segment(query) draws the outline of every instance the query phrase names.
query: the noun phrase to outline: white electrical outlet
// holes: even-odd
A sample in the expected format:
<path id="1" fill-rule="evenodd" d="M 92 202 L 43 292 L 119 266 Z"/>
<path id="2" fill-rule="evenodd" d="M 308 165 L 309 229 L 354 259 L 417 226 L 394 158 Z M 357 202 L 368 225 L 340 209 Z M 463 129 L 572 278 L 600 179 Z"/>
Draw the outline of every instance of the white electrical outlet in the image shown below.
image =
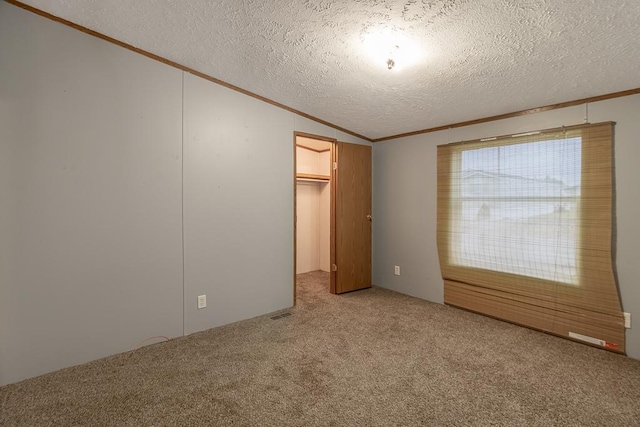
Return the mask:
<path id="1" fill-rule="evenodd" d="M 206 308 L 207 304 L 206 299 L 206 295 L 201 295 L 197 297 L 198 305 L 198 309 L 201 309 Z"/>
<path id="2" fill-rule="evenodd" d="M 395 269 L 394 274 L 397 276 L 401 275 L 400 274 L 400 266 L 395 266 Z"/>
<path id="3" fill-rule="evenodd" d="M 631 327 L 631 315 L 632 314 L 624 312 L 626 313 L 623 313 L 624 317 L 624 324 L 625 328 L 630 329 Z"/>

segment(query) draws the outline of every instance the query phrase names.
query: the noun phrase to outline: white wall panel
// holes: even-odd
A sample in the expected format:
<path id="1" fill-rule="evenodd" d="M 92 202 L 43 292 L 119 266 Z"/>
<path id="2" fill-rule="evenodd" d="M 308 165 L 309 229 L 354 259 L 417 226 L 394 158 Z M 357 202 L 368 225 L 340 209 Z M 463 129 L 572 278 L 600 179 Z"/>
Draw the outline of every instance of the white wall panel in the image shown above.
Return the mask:
<path id="1" fill-rule="evenodd" d="M 322 184 L 315 182 L 298 181 L 297 186 L 297 224 L 296 228 L 297 236 L 297 243 L 296 272 L 297 274 L 320 270 L 320 186 L 328 186 L 328 184 Z"/>
<path id="2" fill-rule="evenodd" d="M 296 165 L 297 173 L 310 174 L 320 174 L 319 168 L 318 153 L 312 150 L 306 149 L 302 147 L 296 147 Z"/>
<path id="3" fill-rule="evenodd" d="M 318 270 L 329 271 L 330 263 L 330 184 L 326 182 L 317 182 L 299 181 L 297 185 L 297 258 L 296 270 L 297 274 Z"/>
<path id="4" fill-rule="evenodd" d="M 324 152 L 318 153 L 318 173 L 321 175 L 327 175 L 327 176 L 331 175 L 331 151 L 326 151 Z"/>
<path id="5" fill-rule="evenodd" d="M 331 224 L 330 220 L 331 214 L 330 203 L 331 191 L 331 187 L 330 183 L 323 184 L 318 184 L 319 188 L 319 269 L 328 272 L 330 271 L 330 228 Z"/>
<path id="6" fill-rule="evenodd" d="M 331 187 L 329 182 L 300 180 L 297 184 L 297 257 L 296 274 L 319 270 L 329 271 L 330 263 L 330 203 Z M 301 147 L 296 148 L 296 163 L 297 173 L 331 176 L 331 151 L 318 152 Z M 330 147 L 329 142 L 324 144 L 326 148 Z"/>

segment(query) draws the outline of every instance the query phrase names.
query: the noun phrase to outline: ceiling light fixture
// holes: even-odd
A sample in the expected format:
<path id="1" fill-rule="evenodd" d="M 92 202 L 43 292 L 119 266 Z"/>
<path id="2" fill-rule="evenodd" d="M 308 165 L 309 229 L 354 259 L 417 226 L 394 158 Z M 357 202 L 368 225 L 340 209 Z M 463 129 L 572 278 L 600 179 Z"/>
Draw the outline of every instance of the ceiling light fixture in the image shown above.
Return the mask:
<path id="1" fill-rule="evenodd" d="M 388 54 L 388 58 L 386 62 L 388 70 L 392 70 L 395 65 L 395 60 L 392 58 L 397 57 L 396 53 L 399 51 L 399 47 L 396 43 L 390 50 Z"/>
<path id="2" fill-rule="evenodd" d="M 377 67 L 385 66 L 386 70 L 399 71 L 405 69 L 421 61 L 425 56 L 424 51 L 419 46 L 408 39 L 402 30 L 386 28 L 375 32 L 360 33 L 359 43 L 363 51 Z"/>
<path id="3" fill-rule="evenodd" d="M 394 67 L 395 63 L 396 62 L 392 59 L 390 57 L 387 61 L 387 66 L 388 70 L 390 70 Z"/>

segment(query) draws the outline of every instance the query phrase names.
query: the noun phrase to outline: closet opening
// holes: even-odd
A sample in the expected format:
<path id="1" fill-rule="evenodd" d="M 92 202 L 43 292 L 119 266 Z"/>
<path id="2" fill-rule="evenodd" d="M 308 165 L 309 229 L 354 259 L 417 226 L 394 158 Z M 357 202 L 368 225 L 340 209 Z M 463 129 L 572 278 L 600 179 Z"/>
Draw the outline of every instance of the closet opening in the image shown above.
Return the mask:
<path id="1" fill-rule="evenodd" d="M 294 214 L 294 267 L 295 271 L 294 302 L 304 294 L 311 296 L 315 293 L 331 293 L 332 268 L 335 254 L 333 248 L 335 244 L 334 230 L 335 208 L 335 182 L 333 170 L 335 151 L 335 139 L 296 132 L 294 136 L 295 149 L 294 162 L 295 167 Z"/>

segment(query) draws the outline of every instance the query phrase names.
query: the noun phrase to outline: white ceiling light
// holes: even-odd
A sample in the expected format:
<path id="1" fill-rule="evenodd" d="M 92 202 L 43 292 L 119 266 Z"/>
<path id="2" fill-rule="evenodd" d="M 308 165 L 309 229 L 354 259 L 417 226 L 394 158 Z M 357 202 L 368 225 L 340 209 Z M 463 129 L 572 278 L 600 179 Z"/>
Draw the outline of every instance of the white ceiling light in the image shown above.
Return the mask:
<path id="1" fill-rule="evenodd" d="M 379 68 L 385 68 L 389 70 L 398 70 L 405 69 L 417 63 L 423 59 L 425 55 L 417 45 L 413 43 L 403 34 L 399 31 L 385 29 L 374 33 L 369 33 L 362 35 L 360 41 L 364 51 L 371 61 Z"/>

